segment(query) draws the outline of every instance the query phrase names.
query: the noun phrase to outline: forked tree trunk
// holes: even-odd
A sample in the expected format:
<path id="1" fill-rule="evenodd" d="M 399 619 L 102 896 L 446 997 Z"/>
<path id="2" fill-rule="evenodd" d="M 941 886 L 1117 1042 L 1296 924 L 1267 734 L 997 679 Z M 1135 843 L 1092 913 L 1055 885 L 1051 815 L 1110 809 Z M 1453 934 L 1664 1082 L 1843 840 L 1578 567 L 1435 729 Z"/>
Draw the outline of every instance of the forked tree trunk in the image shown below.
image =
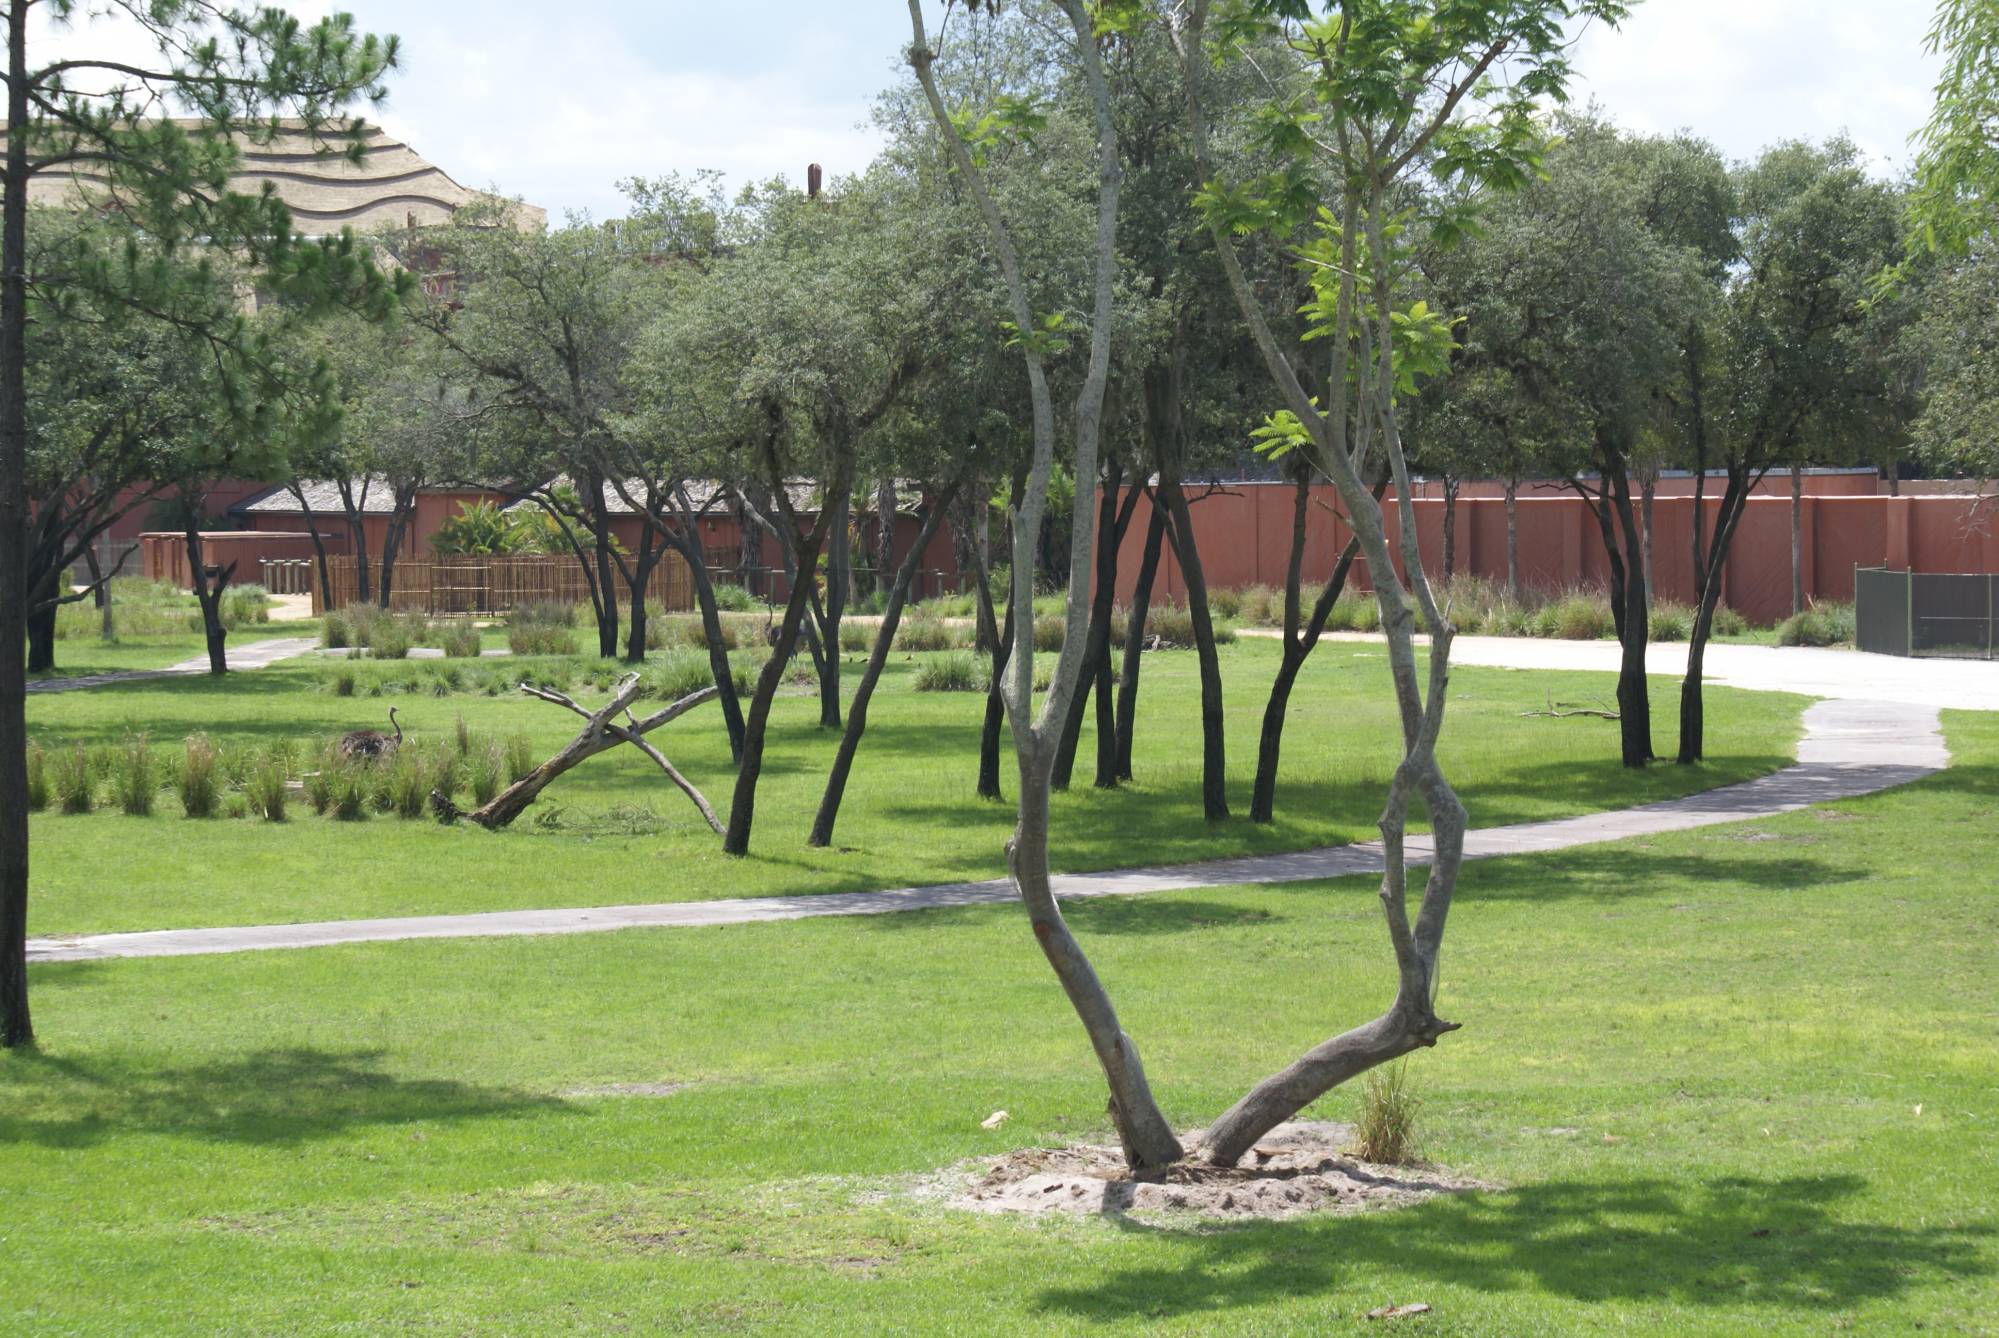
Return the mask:
<path id="1" fill-rule="evenodd" d="M 202 614 L 207 654 L 211 675 L 227 674 L 225 642 L 227 633 L 220 614 L 222 596 L 233 577 L 236 565 L 233 561 L 229 566 L 218 571 L 212 588 L 204 564 L 203 546 L 197 523 L 191 520 L 184 536 L 193 587 Z"/>
<path id="2" fill-rule="evenodd" d="M 924 550 L 935 535 L 954 488 L 933 501 L 916 542 L 897 569 L 867 663 L 848 712 L 845 727 L 807 843 L 811 847 L 823 848 L 830 844 L 853 761 L 865 730 L 870 699 L 888 659 L 909 589 Z"/>
<path id="3" fill-rule="evenodd" d="M 800 632 L 814 588 L 810 573 L 826 536 L 832 508 L 823 508 L 810 533 L 798 540 L 796 569 L 783 620 L 755 688 L 745 723 L 744 741 L 724 843 L 726 854 L 746 856 L 754 820 L 756 789 L 760 776 L 765 737 L 772 703 L 797 647 Z M 829 484 L 829 491 L 846 489 L 847 479 L 838 477 Z"/>
<path id="4" fill-rule="evenodd" d="M 736 690 L 719 609 L 710 575 L 704 561 L 700 559 L 698 545 L 692 543 L 678 550 L 690 568 L 699 612 L 702 622 L 710 671 L 714 678 L 730 743 L 732 760 L 740 761 L 743 745 L 744 725 L 742 709 Z"/>
<path id="5" fill-rule="evenodd" d="M 1110 1113 L 1128 1163 L 1137 1173 L 1162 1168 L 1185 1154 L 1153 1097 L 1135 1046 L 1123 1030 L 1103 986 L 1059 913 L 1049 880 L 1048 813 L 1053 748 L 1070 693 L 1077 689 L 1086 633 L 1086 603 L 1095 505 L 1085 489 L 1097 473 L 1097 452 L 1109 366 L 1117 258 L 1116 231 L 1121 167 L 1095 16 L 1083 0 L 1058 0 L 1073 30 L 1074 50 L 1090 91 L 1098 151 L 1097 216 L 1089 361 L 1074 403 L 1073 475 L 1079 482 L 1072 506 L 1065 647 L 1038 718 L 1034 718 L 1032 576 L 1054 462 L 1055 412 L 1042 354 L 1030 345 L 1023 353 L 1033 407 L 1034 445 L 1032 470 L 1014 528 L 1013 650 L 1004 686 L 1019 768 L 1021 793 L 1015 834 L 1007 852 L 1010 872 L 1038 942 L 1093 1045 L 1111 1092 Z M 1006 281 L 1011 316 L 1023 331 L 1034 321 L 1031 299 L 1006 223 L 954 124 L 936 84 L 920 0 L 909 0 L 913 40 L 906 53 L 953 162 L 988 226 Z"/>
<path id="6" fill-rule="evenodd" d="M 850 501 L 843 497 L 828 501 L 836 514 L 827 541 L 826 588 L 823 601 L 814 601 L 813 610 L 819 631 L 816 661 L 821 729 L 840 729 L 842 725 L 840 625 L 847 601 L 851 563 L 851 543 L 848 529 Z"/>
<path id="7" fill-rule="evenodd" d="M 627 743 L 639 749 L 659 765 L 672 783 L 690 799 L 711 829 L 720 834 L 722 825 L 706 799 L 644 736 L 716 696 L 713 686 L 700 689 L 642 720 L 629 717 L 629 708 L 644 688 L 639 674 L 628 674 L 616 685 L 609 703 L 592 712 L 563 695 L 521 684 L 522 693 L 560 705 L 583 717 L 586 725 L 568 745 L 465 818 L 491 831 L 506 827 L 535 802 L 539 794 L 562 775 L 595 756 Z M 448 798 L 433 791 L 432 804 L 442 815 L 457 816 Z M 614 718 L 627 712 L 627 722 L 621 725 Z"/>
<path id="8" fill-rule="evenodd" d="M 1694 623 L 1690 633 L 1687 671 L 1681 687 L 1677 764 L 1688 765 L 1701 761 L 1704 755 L 1704 655 L 1712 633 L 1713 622 L 1722 595 L 1728 553 L 1752 483 L 1746 471 L 1732 466 L 1715 523 L 1714 538 L 1703 552 L 1700 527 L 1696 524 L 1694 539 L 1695 572 L 1699 587 Z M 1703 504 L 1696 484 L 1695 509 Z"/>
<path id="9" fill-rule="evenodd" d="M 1127 614 L 1127 631 L 1122 649 L 1116 708 L 1116 750 L 1115 779 L 1120 782 L 1133 779 L 1132 753 L 1145 631 L 1152 591 L 1155 583 L 1165 534 L 1166 518 L 1163 506 L 1155 495 L 1152 501 L 1146 534 L 1131 604 Z"/>

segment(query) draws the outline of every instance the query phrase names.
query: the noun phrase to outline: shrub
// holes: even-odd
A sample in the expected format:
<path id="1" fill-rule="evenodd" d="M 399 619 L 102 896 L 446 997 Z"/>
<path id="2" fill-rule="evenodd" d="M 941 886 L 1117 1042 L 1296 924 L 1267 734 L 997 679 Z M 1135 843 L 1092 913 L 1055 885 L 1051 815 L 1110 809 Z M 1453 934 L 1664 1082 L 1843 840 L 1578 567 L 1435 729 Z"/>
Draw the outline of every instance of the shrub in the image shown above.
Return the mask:
<path id="1" fill-rule="evenodd" d="M 1346 591 L 1338 598 L 1326 624 L 1326 630 L 1371 632 L 1379 630 L 1379 608 L 1372 594 Z"/>
<path id="2" fill-rule="evenodd" d="M 367 652 L 370 658 L 398 660 L 407 658 L 409 651 L 418 641 L 411 624 L 392 617 L 372 619 L 366 642 Z"/>
<path id="3" fill-rule="evenodd" d="M 841 651 L 851 653 L 863 653 L 871 650 L 876 632 L 875 626 L 871 624 L 863 625 L 850 620 L 842 620 L 839 639 Z"/>
<path id="4" fill-rule="evenodd" d="M 267 590 L 259 584 L 231 585 L 224 591 L 219 610 L 220 619 L 225 628 L 232 630 L 244 625 L 268 623 L 273 599 Z"/>
<path id="5" fill-rule="evenodd" d="M 334 695 L 342 697 L 352 697 L 355 693 L 357 677 L 353 667 L 343 666 L 332 674 L 329 681 Z"/>
<path id="6" fill-rule="evenodd" d="M 963 651 L 929 657 L 919 665 L 913 678 L 913 689 L 922 692 L 984 692 L 987 685 L 982 667 L 972 654 Z"/>
<path id="7" fill-rule="evenodd" d="M 536 768 L 537 764 L 531 740 L 525 734 L 517 733 L 508 738 L 505 748 L 505 765 L 509 784 L 517 782 Z"/>
<path id="8" fill-rule="evenodd" d="M 146 734 L 127 734 L 116 761 L 114 773 L 114 789 L 122 811 L 132 816 L 147 816 L 152 812 L 157 783 L 152 754 Z"/>
<path id="9" fill-rule="evenodd" d="M 1724 604 L 1717 604 L 1712 619 L 1711 634 L 1716 636 L 1731 637 L 1741 636 L 1749 632 L 1749 624 L 1740 612 Z"/>
<path id="10" fill-rule="evenodd" d="M 670 653 L 658 661 L 648 666 L 645 672 L 645 688 L 647 695 L 667 702 L 676 701 L 713 684 L 713 676 L 705 657 L 679 650 Z"/>
<path id="11" fill-rule="evenodd" d="M 1829 647 L 1849 644 L 1854 640 L 1855 630 L 1853 609 L 1850 604 L 1820 603 L 1786 619 L 1777 626 L 1776 641 L 1781 646 Z"/>
<path id="12" fill-rule="evenodd" d="M 536 623 L 510 623 L 508 630 L 508 642 L 511 652 L 516 655 L 544 655 L 569 656 L 576 654 L 577 646 L 575 633 L 565 625 Z"/>
<path id="13" fill-rule="evenodd" d="M 1354 1130 L 1353 1155 L 1364 1161 L 1379 1164 L 1400 1165 L 1416 1160 L 1418 1144 L 1417 1119 L 1422 1101 L 1409 1090 L 1404 1062 L 1373 1069 L 1366 1077 Z"/>
<path id="14" fill-rule="evenodd" d="M 1034 646 L 1037 651 L 1054 652 L 1062 650 L 1066 637 L 1066 618 L 1059 614 L 1041 614 L 1036 616 L 1034 623 Z"/>
<path id="15" fill-rule="evenodd" d="M 56 754 L 54 765 L 54 791 L 62 812 L 70 814 L 88 813 L 93 806 L 95 786 L 89 756 L 83 745 L 79 744 Z"/>
<path id="16" fill-rule="evenodd" d="M 1649 639 L 1654 642 L 1683 642 L 1690 638 L 1694 615 L 1694 611 L 1683 605 L 1668 602 L 1657 604 L 1651 609 L 1648 621 Z"/>
<path id="17" fill-rule="evenodd" d="M 455 620 L 446 626 L 437 636 L 437 642 L 448 658 L 473 659 L 481 655 L 481 638 L 479 630 L 468 620 Z"/>
<path id="18" fill-rule="evenodd" d="M 721 610 L 741 612 L 748 611 L 754 607 L 755 601 L 750 592 L 742 586 L 733 584 L 718 584 L 713 586 L 713 594 L 716 607 Z"/>
<path id="19" fill-rule="evenodd" d="M 471 794 L 475 807 L 482 807 L 493 799 L 500 790 L 503 770 L 506 765 L 505 750 L 497 743 L 488 743 L 467 758 Z"/>
<path id="20" fill-rule="evenodd" d="M 353 644 L 353 630 L 352 621 L 348 613 L 342 610 L 332 610 L 325 614 L 322 622 L 321 645 L 330 649 L 347 648 Z"/>
<path id="21" fill-rule="evenodd" d="M 963 630 L 946 623 L 939 617 L 929 613 L 926 608 L 906 618 L 898 626 L 894 643 L 896 648 L 908 652 L 920 652 L 950 650 L 962 647 L 966 640 Z"/>
<path id="22" fill-rule="evenodd" d="M 252 772 L 245 789 L 251 810 L 267 821 L 282 822 L 286 820 L 289 778 L 287 762 L 274 747 L 263 755 Z"/>
<path id="23" fill-rule="evenodd" d="M 206 734 L 197 733 L 187 737 L 176 778 L 176 785 L 185 816 L 191 818 L 206 818 L 214 815 L 219 791 L 219 752 Z"/>
<path id="24" fill-rule="evenodd" d="M 1596 640 L 1611 634 L 1615 625 L 1607 600 L 1594 593 L 1577 591 L 1566 594 L 1543 606 L 1536 618 L 1537 634 L 1543 637 L 1576 640 Z"/>
<path id="25" fill-rule="evenodd" d="M 1210 590 L 1208 594 L 1208 602 L 1211 613 L 1219 619 L 1234 620 L 1240 615 L 1244 601 L 1243 591 L 1223 588 Z"/>
<path id="26" fill-rule="evenodd" d="M 505 616 L 508 627 L 537 626 L 570 627 L 576 624 L 577 606 L 566 601 L 545 599 L 522 601 L 514 605 Z"/>
<path id="27" fill-rule="evenodd" d="M 703 650 L 709 645 L 705 624 L 700 616 L 673 616 L 663 622 L 669 633 L 663 638 L 663 645 L 677 644 Z M 735 622 L 723 618 L 717 623 L 724 651 L 736 650 L 739 645 L 739 635 Z"/>
<path id="28" fill-rule="evenodd" d="M 1239 592 L 1239 608 L 1232 616 L 1251 626 L 1278 626 L 1282 624 L 1284 609 L 1284 592 L 1271 586 L 1258 584 L 1247 587 Z"/>
<path id="29" fill-rule="evenodd" d="M 27 805 L 31 812 L 45 811 L 51 799 L 51 791 L 46 754 L 38 744 L 31 742 L 26 747 Z"/>

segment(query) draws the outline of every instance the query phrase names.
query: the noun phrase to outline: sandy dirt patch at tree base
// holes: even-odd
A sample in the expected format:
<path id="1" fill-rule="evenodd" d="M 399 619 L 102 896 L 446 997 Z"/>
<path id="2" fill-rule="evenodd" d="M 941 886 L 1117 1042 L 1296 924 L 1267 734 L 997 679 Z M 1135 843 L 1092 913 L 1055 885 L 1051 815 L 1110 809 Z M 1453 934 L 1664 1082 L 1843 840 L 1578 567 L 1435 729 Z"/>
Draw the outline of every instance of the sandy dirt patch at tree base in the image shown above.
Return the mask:
<path id="1" fill-rule="evenodd" d="M 1156 1180 L 1132 1178 L 1117 1146 L 1080 1144 L 1057 1149 L 1020 1149 L 990 1163 L 949 1200 L 954 1207 L 989 1213 L 1157 1213 L 1219 1218 L 1278 1218 L 1313 1212 L 1352 1212 L 1404 1205 L 1437 1195 L 1489 1187 L 1430 1166 L 1381 1166 L 1360 1161 L 1343 1152 L 1352 1137 L 1352 1126 L 1323 1122 L 1284 1123 L 1260 1140 L 1236 1168 L 1216 1168 L 1198 1161 L 1202 1129 L 1182 1138 L 1191 1155 Z"/>

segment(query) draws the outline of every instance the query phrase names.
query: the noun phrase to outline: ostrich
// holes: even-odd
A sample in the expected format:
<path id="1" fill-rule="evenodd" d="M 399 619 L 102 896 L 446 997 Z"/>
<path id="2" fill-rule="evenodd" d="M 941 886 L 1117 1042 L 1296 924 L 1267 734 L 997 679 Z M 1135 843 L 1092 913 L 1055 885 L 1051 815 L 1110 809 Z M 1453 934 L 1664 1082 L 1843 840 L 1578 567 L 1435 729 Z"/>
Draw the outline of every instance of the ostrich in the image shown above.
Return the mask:
<path id="1" fill-rule="evenodd" d="M 393 735 L 380 730 L 362 729 L 352 731 L 343 736 L 338 746 L 339 755 L 344 760 L 362 759 L 371 761 L 387 759 L 396 753 L 403 738 L 403 732 L 397 718 L 397 708 L 392 706 L 389 711 L 390 722 L 394 728 Z"/>

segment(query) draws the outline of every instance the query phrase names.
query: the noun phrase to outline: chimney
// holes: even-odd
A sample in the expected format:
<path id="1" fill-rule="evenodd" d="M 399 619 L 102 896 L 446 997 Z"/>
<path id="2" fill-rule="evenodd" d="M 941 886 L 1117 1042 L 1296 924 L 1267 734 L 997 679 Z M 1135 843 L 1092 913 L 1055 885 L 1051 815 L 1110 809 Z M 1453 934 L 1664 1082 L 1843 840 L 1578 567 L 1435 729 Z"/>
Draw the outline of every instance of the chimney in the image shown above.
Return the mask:
<path id="1" fill-rule="evenodd" d="M 823 176 L 821 166 L 816 163 L 808 164 L 807 175 L 807 193 L 809 199 L 818 199 L 821 193 Z"/>

